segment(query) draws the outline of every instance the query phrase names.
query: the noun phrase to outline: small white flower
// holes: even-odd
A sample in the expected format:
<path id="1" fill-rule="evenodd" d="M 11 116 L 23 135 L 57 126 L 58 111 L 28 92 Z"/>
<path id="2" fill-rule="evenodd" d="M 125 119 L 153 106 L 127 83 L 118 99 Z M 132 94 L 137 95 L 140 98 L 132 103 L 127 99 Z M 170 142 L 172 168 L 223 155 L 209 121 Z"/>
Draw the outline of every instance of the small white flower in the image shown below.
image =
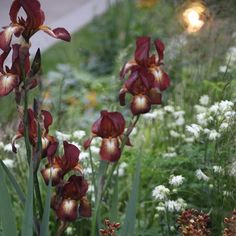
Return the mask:
<path id="1" fill-rule="evenodd" d="M 197 179 L 207 181 L 205 182 L 209 181 L 209 177 L 203 173 L 201 169 L 197 169 L 199 170 L 196 170 L 195 174 L 197 178 Z"/>
<path id="2" fill-rule="evenodd" d="M 169 184 L 174 186 L 177 187 L 183 184 L 183 183 L 185 179 L 182 175 L 179 175 L 175 176 L 171 176 L 169 180 Z"/>
<path id="3" fill-rule="evenodd" d="M 158 109 L 160 110 L 156 110 L 154 111 L 156 115 L 156 119 L 159 121 L 163 121 L 164 120 L 165 112 L 163 109 Z"/>
<path id="4" fill-rule="evenodd" d="M 205 112 L 203 113 L 196 114 L 198 115 L 196 116 L 198 124 L 202 125 L 203 126 L 207 126 L 208 120 L 207 119 L 207 115 Z"/>
<path id="5" fill-rule="evenodd" d="M 209 140 L 212 140 L 210 141 L 215 140 L 221 136 L 220 133 L 219 133 L 215 130 L 210 130 L 209 135 L 208 133 L 209 137 L 208 135 Z"/>
<path id="6" fill-rule="evenodd" d="M 176 201 L 172 200 L 169 200 L 165 202 L 165 206 L 168 211 L 171 212 L 178 212 L 184 210 L 186 208 L 186 204 L 184 200 L 182 198 L 178 198 Z"/>
<path id="7" fill-rule="evenodd" d="M 236 177 L 236 162 L 234 162 L 230 165 L 229 170 L 229 175 L 232 176 Z"/>
<path id="8" fill-rule="evenodd" d="M 190 126 L 186 126 L 186 130 L 190 133 L 194 135 L 195 138 L 198 138 L 200 136 L 200 132 L 202 128 L 198 125 L 196 124 L 191 124 Z"/>
<path id="9" fill-rule="evenodd" d="M 228 126 L 229 128 L 229 124 L 225 122 L 221 123 L 221 124 L 219 128 L 220 131 L 224 131 L 227 130 Z"/>
<path id="10" fill-rule="evenodd" d="M 79 156 L 80 161 L 82 161 L 88 158 L 89 158 L 89 153 L 87 152 L 81 152 Z"/>
<path id="11" fill-rule="evenodd" d="M 225 101 L 221 101 L 219 104 L 219 110 L 223 113 L 227 111 L 231 110 L 234 105 L 234 103 L 230 101 L 226 100 Z"/>
<path id="12" fill-rule="evenodd" d="M 172 105 L 168 105 L 164 107 L 164 110 L 167 112 L 173 113 L 175 110 L 173 106 Z"/>
<path id="13" fill-rule="evenodd" d="M 219 109 L 219 103 L 218 102 L 214 104 L 209 108 L 210 113 L 217 114 L 217 113 Z"/>
<path id="14" fill-rule="evenodd" d="M 152 120 L 156 119 L 156 115 L 157 116 L 155 112 L 150 112 L 143 115 L 144 120 L 145 119 L 150 120 L 148 119 Z"/>
<path id="15" fill-rule="evenodd" d="M 15 162 L 13 160 L 9 159 L 5 159 L 4 161 L 3 159 L 3 163 L 9 168 L 13 168 L 15 164 Z"/>
<path id="16" fill-rule="evenodd" d="M 66 228 L 66 234 L 69 235 L 73 235 L 73 228 L 70 226 Z"/>
<path id="17" fill-rule="evenodd" d="M 73 132 L 73 137 L 77 138 L 79 140 L 83 138 L 83 136 L 84 138 L 86 134 L 85 131 L 81 130 L 78 130 Z"/>
<path id="18" fill-rule="evenodd" d="M 2 142 L 0 142 L 0 149 L 4 149 L 4 143 Z"/>
<path id="19" fill-rule="evenodd" d="M 170 190 L 163 185 L 158 185 L 160 186 L 156 186 L 152 192 L 152 197 L 153 195 L 154 199 L 158 200 L 162 200 L 166 199 L 170 192 Z"/>
<path id="20" fill-rule="evenodd" d="M 157 211 L 160 212 L 165 212 L 166 209 L 164 204 L 162 203 L 163 204 L 159 204 L 156 208 Z"/>
<path id="21" fill-rule="evenodd" d="M 125 175 L 125 171 L 128 165 L 126 162 L 122 162 L 119 167 L 119 174 L 118 172 L 119 176 L 124 176 Z"/>
<path id="22" fill-rule="evenodd" d="M 59 141 L 63 141 L 67 140 L 67 141 L 71 139 L 71 135 L 70 134 L 66 134 L 59 131 L 56 131 L 56 136 Z"/>
<path id="23" fill-rule="evenodd" d="M 216 166 L 211 167 L 213 168 L 213 172 L 219 174 L 223 173 L 224 171 L 224 169 L 220 166 L 214 165 Z"/>
<path id="24" fill-rule="evenodd" d="M 181 110 L 173 112 L 173 116 L 176 118 L 177 118 L 181 117 L 185 115 L 185 111 Z"/>
<path id="25" fill-rule="evenodd" d="M 207 111 L 207 108 L 203 106 L 199 105 L 195 105 L 194 107 L 197 113 L 203 113 Z"/>
<path id="26" fill-rule="evenodd" d="M 97 154 L 101 151 L 100 150 L 98 147 L 94 146 L 90 146 L 91 152 Z"/>
<path id="27" fill-rule="evenodd" d="M 170 131 L 170 136 L 174 138 L 179 138 L 181 135 L 177 132 L 173 130 Z"/>
<path id="28" fill-rule="evenodd" d="M 177 126 L 183 126 L 185 124 L 185 120 L 183 116 L 181 116 L 177 118 L 175 122 Z"/>
<path id="29" fill-rule="evenodd" d="M 185 140 L 185 142 L 189 143 L 193 143 L 195 141 L 194 137 L 186 137 Z"/>
<path id="30" fill-rule="evenodd" d="M 209 101 L 209 96 L 208 95 L 204 95 L 200 97 L 199 101 L 201 105 L 206 106 L 208 105 Z"/>
<path id="31" fill-rule="evenodd" d="M 165 158 L 173 158 L 177 156 L 177 153 L 175 152 L 167 152 L 169 153 L 164 153 L 163 156 Z"/>
<path id="32" fill-rule="evenodd" d="M 206 128 L 204 129 L 203 130 L 204 135 L 205 134 L 208 134 L 212 131 L 210 129 Z"/>
<path id="33" fill-rule="evenodd" d="M 4 151 L 8 152 L 12 152 L 12 144 L 10 143 L 8 144 L 6 144 L 3 149 L 4 149 Z M 15 144 L 16 149 L 17 149 L 21 146 L 19 144 Z"/>

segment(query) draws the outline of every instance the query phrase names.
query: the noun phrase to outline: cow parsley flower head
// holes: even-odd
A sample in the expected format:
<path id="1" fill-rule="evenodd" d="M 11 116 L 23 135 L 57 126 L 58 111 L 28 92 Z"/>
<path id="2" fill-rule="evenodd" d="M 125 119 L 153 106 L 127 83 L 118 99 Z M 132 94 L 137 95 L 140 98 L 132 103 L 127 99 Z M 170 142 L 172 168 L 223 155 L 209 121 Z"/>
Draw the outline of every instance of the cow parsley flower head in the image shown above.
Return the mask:
<path id="1" fill-rule="evenodd" d="M 169 180 L 169 184 L 174 186 L 177 187 L 183 184 L 183 183 L 185 179 L 182 175 L 178 175 L 176 176 L 172 175 Z"/>
<path id="2" fill-rule="evenodd" d="M 209 104 L 209 96 L 208 95 L 204 95 L 200 97 L 199 101 L 201 105 L 206 106 Z"/>
<path id="3" fill-rule="evenodd" d="M 186 126 L 186 130 L 190 133 L 196 138 L 198 138 L 200 135 L 201 130 L 202 130 L 201 126 L 200 126 L 196 124 L 192 124 L 189 126 L 190 125 Z"/>
<path id="4" fill-rule="evenodd" d="M 160 186 L 156 186 L 152 192 L 152 197 L 153 195 L 154 199 L 158 200 L 162 200 L 166 199 L 170 192 L 170 190 L 163 185 L 158 185 Z"/>
<path id="5" fill-rule="evenodd" d="M 171 212 L 178 212 L 182 211 L 186 208 L 187 204 L 186 203 L 182 198 L 178 198 L 176 201 L 172 200 L 169 200 L 165 202 L 165 206 L 168 211 Z"/>
<path id="6" fill-rule="evenodd" d="M 210 141 L 215 140 L 216 140 L 216 139 L 221 137 L 220 132 L 219 134 L 216 130 L 212 129 L 214 130 L 210 130 L 209 135 L 208 133 L 209 137 L 208 135 L 209 140 L 212 140 Z"/>
<path id="7" fill-rule="evenodd" d="M 197 179 L 207 181 L 205 182 L 209 181 L 209 177 L 205 174 L 203 173 L 201 169 L 197 169 L 199 170 L 196 170 L 195 174 L 197 178 Z"/>

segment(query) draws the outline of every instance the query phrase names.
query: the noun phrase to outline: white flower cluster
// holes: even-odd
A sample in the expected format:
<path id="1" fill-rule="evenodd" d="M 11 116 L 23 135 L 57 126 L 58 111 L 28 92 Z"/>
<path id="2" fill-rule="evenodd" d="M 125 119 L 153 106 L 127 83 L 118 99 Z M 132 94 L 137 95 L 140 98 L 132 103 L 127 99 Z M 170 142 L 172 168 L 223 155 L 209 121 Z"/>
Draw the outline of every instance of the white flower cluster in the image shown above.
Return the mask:
<path id="1" fill-rule="evenodd" d="M 159 200 L 165 200 L 170 193 L 170 190 L 163 185 L 158 185 L 160 186 L 156 186 L 152 192 L 152 197 L 153 195 L 154 199 Z"/>
<path id="2" fill-rule="evenodd" d="M 175 187 L 177 187 L 183 184 L 183 183 L 185 179 L 182 175 L 175 175 L 177 176 L 172 175 L 169 180 L 169 184 Z"/>
<path id="3" fill-rule="evenodd" d="M 175 200 L 173 199 L 171 199 L 171 192 L 174 193 L 178 190 L 174 189 L 170 190 L 170 189 L 163 185 L 157 185 L 152 192 L 152 195 L 154 199 L 159 201 L 159 203 L 156 209 L 159 212 L 166 212 L 164 211 L 173 212 L 178 212 L 184 210 L 187 206 L 186 202 L 181 198 L 180 197 Z M 182 185 L 184 183 L 185 179 L 182 175 L 171 175 L 169 179 L 169 184 L 173 187 L 178 187 Z"/>
<path id="4" fill-rule="evenodd" d="M 197 123 L 194 123 L 186 126 L 186 131 L 190 134 L 192 138 L 197 139 L 203 135 L 204 135 L 209 139 L 207 140 L 213 141 L 219 139 L 225 131 L 227 131 L 234 121 L 235 123 L 236 113 L 233 109 L 234 105 L 233 102 L 226 100 L 214 103 L 213 105 L 209 106 L 209 99 L 208 95 L 202 95 L 199 101 L 200 105 L 195 105 L 196 115 L 196 119 Z"/>
<path id="5" fill-rule="evenodd" d="M 165 207 L 167 211 L 172 212 L 179 212 L 184 210 L 185 208 L 186 210 L 187 205 L 185 201 L 183 200 L 185 199 L 179 198 L 176 200 L 169 200 L 165 202 Z"/>

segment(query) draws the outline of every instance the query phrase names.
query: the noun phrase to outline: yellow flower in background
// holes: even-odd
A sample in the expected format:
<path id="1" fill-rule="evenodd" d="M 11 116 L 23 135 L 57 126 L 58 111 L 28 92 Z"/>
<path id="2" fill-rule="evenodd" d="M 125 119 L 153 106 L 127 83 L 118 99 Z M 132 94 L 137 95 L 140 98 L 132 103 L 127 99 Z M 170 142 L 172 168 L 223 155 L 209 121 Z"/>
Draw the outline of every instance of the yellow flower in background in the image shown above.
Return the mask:
<path id="1" fill-rule="evenodd" d="M 79 99 L 74 96 L 71 96 L 67 98 L 66 97 L 65 101 L 67 105 L 79 105 L 80 104 Z"/>
<path id="2" fill-rule="evenodd" d="M 150 8 L 154 6 L 156 3 L 157 5 L 158 0 L 138 0 L 138 4 L 137 4 L 139 8 Z"/>
<path id="3" fill-rule="evenodd" d="M 94 92 L 90 92 L 85 96 L 86 102 L 86 107 L 92 108 L 97 106 L 98 102 L 97 101 L 97 93 L 93 91 Z"/>

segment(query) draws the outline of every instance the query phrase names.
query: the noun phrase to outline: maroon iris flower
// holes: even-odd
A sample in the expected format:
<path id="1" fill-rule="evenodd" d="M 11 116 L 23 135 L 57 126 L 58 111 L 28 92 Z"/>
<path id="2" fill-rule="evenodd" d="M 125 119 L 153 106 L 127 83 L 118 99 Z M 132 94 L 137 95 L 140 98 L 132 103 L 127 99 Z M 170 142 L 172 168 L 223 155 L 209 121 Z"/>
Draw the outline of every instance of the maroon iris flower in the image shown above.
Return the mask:
<path id="1" fill-rule="evenodd" d="M 30 38 L 38 31 L 41 30 L 53 37 L 59 39 L 66 41 L 70 41 L 71 38 L 69 33 L 63 28 L 57 28 L 53 30 L 48 27 L 49 26 L 44 25 L 45 17 L 44 13 L 41 9 L 40 1 L 36 0 L 14 0 L 11 6 L 9 14 L 10 15 L 11 23 L 8 27 L 4 27 L 4 31 L 0 32 L 0 48 L 4 51 L 8 50 L 13 36 L 14 34 L 17 38 L 22 35 L 23 39 L 28 43 Z M 25 19 L 22 17 L 18 17 L 18 14 L 21 8 L 25 11 L 27 17 Z"/>
<path id="2" fill-rule="evenodd" d="M 20 45 L 16 44 L 12 46 L 12 53 L 13 51 L 12 58 L 12 64 L 10 69 L 8 66 L 4 66 L 5 61 L 8 56 L 10 52 L 10 50 L 3 52 L 0 56 L 0 96 L 5 96 L 7 95 L 15 89 L 18 89 L 19 86 L 22 81 L 20 65 L 22 58 L 20 58 L 20 49 L 21 51 Z M 25 68 L 24 69 L 27 74 L 30 70 L 30 66 L 29 55 L 28 49 L 25 48 L 25 50 L 23 54 L 25 55 L 23 59 L 24 64 Z"/>
<path id="3" fill-rule="evenodd" d="M 49 147 L 55 143 L 56 141 L 54 137 L 48 134 L 49 130 L 49 126 L 52 124 L 53 120 L 52 116 L 49 111 L 43 110 L 41 112 L 42 124 L 40 125 L 41 131 L 41 138 L 43 155 L 44 157 Z M 28 122 L 29 138 L 30 142 L 33 147 L 36 147 L 38 143 L 38 124 L 37 115 L 32 109 L 28 109 Z M 13 151 L 16 152 L 15 144 L 16 140 L 23 137 L 24 135 L 24 124 L 22 120 L 18 126 L 18 130 L 15 136 L 13 137 L 12 142 Z"/>
<path id="4" fill-rule="evenodd" d="M 100 148 L 100 155 L 102 160 L 105 160 L 111 162 L 115 162 L 119 160 L 121 153 L 120 144 L 122 135 L 123 135 L 125 127 L 125 121 L 122 114 L 118 112 L 109 112 L 105 110 L 101 111 L 101 117 L 96 121 L 95 122 L 92 127 L 92 131 L 93 137 L 87 140 L 86 140 L 84 144 L 84 148 L 86 149 L 90 146 L 91 142 L 94 137 L 98 137 L 102 138 L 102 142 Z"/>
<path id="5" fill-rule="evenodd" d="M 55 211 L 58 218 L 63 221 L 75 221 L 78 215 L 78 210 L 79 210 L 79 215 L 83 217 L 90 217 L 91 215 L 91 208 L 88 200 L 86 196 L 86 194 L 88 190 L 88 184 L 84 177 L 80 176 L 72 175 L 64 184 L 57 189 L 57 193 L 54 197 L 52 203 L 52 207 Z M 79 209 L 78 209 L 78 205 L 79 205 Z"/>
<path id="6" fill-rule="evenodd" d="M 121 79 L 124 79 L 127 74 L 129 74 L 128 78 L 125 82 L 123 88 L 121 89 L 119 97 L 121 105 L 125 105 L 125 99 L 126 93 L 130 93 L 133 97 L 131 103 L 131 110 L 134 115 L 136 115 L 148 112 L 151 108 L 151 105 L 157 104 L 161 104 L 161 92 L 168 88 L 170 83 L 169 76 L 165 73 L 161 67 L 164 54 L 164 44 L 160 40 L 156 40 L 154 43 L 157 51 L 157 55 L 150 55 L 151 39 L 148 37 L 141 37 L 136 40 L 136 45 L 135 58 L 124 65 L 120 73 Z"/>
<path id="7" fill-rule="evenodd" d="M 79 157 L 80 151 L 76 146 L 65 141 L 63 142 L 64 150 L 64 154 L 62 157 L 56 156 L 54 156 L 57 145 L 55 144 L 50 146 L 50 147 L 47 151 L 48 163 L 45 168 L 45 169 L 41 170 L 41 173 L 44 179 L 46 184 L 48 184 L 50 178 L 50 174 L 51 174 L 52 180 L 52 184 L 53 186 L 57 185 L 62 181 L 64 176 L 69 172 L 73 170 L 78 172 L 78 173 L 82 174 L 82 168 L 80 164 L 79 163 Z"/>

